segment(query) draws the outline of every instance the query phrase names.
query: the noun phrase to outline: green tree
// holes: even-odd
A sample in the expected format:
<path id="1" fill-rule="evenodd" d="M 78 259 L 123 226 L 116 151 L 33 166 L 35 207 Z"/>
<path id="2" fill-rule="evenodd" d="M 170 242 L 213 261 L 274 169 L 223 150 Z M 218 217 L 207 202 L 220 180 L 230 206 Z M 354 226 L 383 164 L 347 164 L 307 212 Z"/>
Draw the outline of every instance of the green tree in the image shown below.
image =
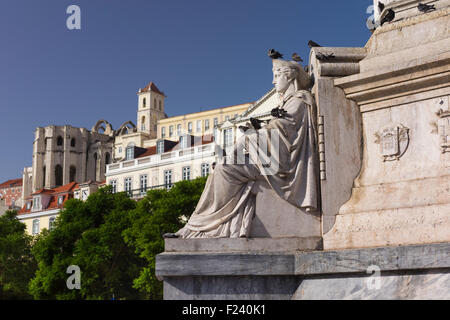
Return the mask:
<path id="1" fill-rule="evenodd" d="M 35 277 L 30 284 L 30 292 L 37 299 L 138 299 L 144 296 L 132 287 L 134 279 L 139 275 L 139 271 L 145 266 L 146 261 L 138 256 L 124 241 L 121 233 L 132 226 L 132 222 L 130 213 L 136 206 L 136 202 L 132 200 L 124 193 L 112 193 L 111 187 L 103 187 L 88 197 L 86 202 L 74 199 L 67 201 L 56 222 L 54 230 L 42 234 L 32 249 L 38 263 L 38 269 Z M 68 290 L 66 283 L 67 279 L 70 275 L 65 272 L 70 265 L 78 265 L 81 271 L 81 289 Z"/>
<path id="2" fill-rule="evenodd" d="M 199 200 L 205 186 L 206 178 L 198 178 L 191 181 L 181 181 L 175 184 L 170 190 L 162 189 L 152 190 L 148 191 L 146 197 L 138 203 L 136 209 L 131 214 L 133 223 L 129 229 L 124 231 L 125 241 L 136 248 L 136 253 L 147 261 L 147 265 L 141 270 L 139 277 L 135 279 L 134 284 L 135 288 L 146 294 L 148 299 L 162 299 L 162 283 L 155 277 L 155 259 L 156 255 L 164 251 L 164 241 L 162 235 L 169 232 L 175 232 L 182 228 L 194 210 Z"/>
<path id="3" fill-rule="evenodd" d="M 0 299 L 30 299 L 31 297 L 28 293 L 28 283 L 35 273 L 36 267 L 36 261 L 31 253 L 32 237 L 26 233 L 26 226 L 18 220 L 16 211 L 7 211 L 4 215 L 0 216 Z"/>

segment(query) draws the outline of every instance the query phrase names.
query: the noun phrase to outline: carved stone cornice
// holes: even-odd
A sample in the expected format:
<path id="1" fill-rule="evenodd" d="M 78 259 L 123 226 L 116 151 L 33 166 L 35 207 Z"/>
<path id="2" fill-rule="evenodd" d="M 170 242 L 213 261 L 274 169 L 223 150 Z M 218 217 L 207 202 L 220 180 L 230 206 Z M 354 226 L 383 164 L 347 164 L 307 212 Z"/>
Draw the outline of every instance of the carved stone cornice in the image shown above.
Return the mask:
<path id="1" fill-rule="evenodd" d="M 450 52 L 437 55 L 405 62 L 401 64 L 397 64 L 393 65 L 389 68 L 366 72 L 342 78 L 336 79 L 333 83 L 344 90 L 347 98 L 356 101 L 361 107 L 361 112 L 370 111 L 363 106 L 387 100 L 404 96 L 409 96 L 420 92 L 447 87 L 450 80 Z"/>

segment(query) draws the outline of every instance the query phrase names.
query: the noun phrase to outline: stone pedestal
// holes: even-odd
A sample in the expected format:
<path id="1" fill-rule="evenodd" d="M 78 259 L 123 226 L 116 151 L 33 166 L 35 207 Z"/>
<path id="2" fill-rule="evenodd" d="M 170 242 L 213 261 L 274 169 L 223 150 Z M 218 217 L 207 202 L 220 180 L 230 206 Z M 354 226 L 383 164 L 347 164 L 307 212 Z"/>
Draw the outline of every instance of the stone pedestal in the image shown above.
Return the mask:
<path id="1" fill-rule="evenodd" d="M 228 252 L 184 251 L 191 250 L 196 245 L 188 240 L 183 243 L 178 240 L 166 239 L 166 248 L 179 251 L 166 252 L 157 256 L 156 265 L 156 274 L 164 283 L 164 298 L 170 300 L 227 300 L 268 299 L 272 300 L 307 299 L 450 299 L 450 247 L 449 243 L 426 245 L 331 251 L 291 252 L 248 251 Z M 203 248 L 214 244 L 216 239 L 204 240 Z M 226 242 L 231 239 L 224 239 L 220 246 L 227 247 Z M 236 244 L 231 241 L 228 246 L 235 248 Z M 372 275 L 373 270 L 379 270 L 379 274 Z"/>
<path id="2" fill-rule="evenodd" d="M 363 156 L 361 172 L 355 180 L 351 198 L 340 209 L 332 229 L 324 235 L 324 248 L 329 249 L 431 243 L 435 242 L 450 241 L 450 153 L 447 148 L 449 131 L 448 110 L 450 90 L 450 55 L 448 51 L 450 44 L 450 8 L 446 7 L 429 13 L 417 15 L 384 25 L 376 30 L 366 46 L 367 55 L 360 63 L 360 73 L 333 80 L 334 84 L 344 90 L 346 98 L 356 102 L 362 116 Z M 440 9 L 442 3 L 438 1 Z"/>

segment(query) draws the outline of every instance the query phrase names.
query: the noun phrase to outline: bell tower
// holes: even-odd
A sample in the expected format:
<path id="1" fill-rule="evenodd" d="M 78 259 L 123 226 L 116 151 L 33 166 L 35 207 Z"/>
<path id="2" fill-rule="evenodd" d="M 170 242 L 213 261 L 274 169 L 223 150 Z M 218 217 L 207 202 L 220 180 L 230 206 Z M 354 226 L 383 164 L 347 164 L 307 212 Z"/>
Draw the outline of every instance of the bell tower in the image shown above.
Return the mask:
<path id="1" fill-rule="evenodd" d="M 165 96 L 163 92 L 158 89 L 156 85 L 152 81 L 144 88 L 139 89 L 138 94 L 138 105 L 137 120 L 136 125 L 138 132 L 143 132 L 149 134 L 151 139 L 156 138 L 157 134 L 157 122 L 161 119 L 165 118 L 164 106 L 164 102 Z"/>

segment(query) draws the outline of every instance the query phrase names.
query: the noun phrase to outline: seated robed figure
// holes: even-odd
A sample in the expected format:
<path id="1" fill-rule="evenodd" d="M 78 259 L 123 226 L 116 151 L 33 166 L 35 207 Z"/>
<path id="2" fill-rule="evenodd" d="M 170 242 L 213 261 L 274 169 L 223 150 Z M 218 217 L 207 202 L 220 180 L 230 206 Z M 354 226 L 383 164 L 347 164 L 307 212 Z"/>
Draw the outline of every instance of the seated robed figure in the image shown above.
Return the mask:
<path id="1" fill-rule="evenodd" d="M 309 90 L 311 82 L 309 76 L 300 64 L 294 61 L 285 61 L 279 53 L 274 59 L 272 54 L 273 70 L 273 83 L 279 98 L 279 105 L 271 111 L 272 119 L 264 126 L 260 126 L 260 121 L 253 120 L 251 130 L 245 130 L 245 134 L 236 141 L 233 153 L 228 156 L 226 163 L 218 164 L 208 178 L 203 192 L 194 212 L 185 226 L 174 234 L 166 234 L 165 237 L 193 238 L 235 238 L 248 237 L 252 220 L 256 210 L 264 210 L 264 208 L 255 208 L 256 198 L 252 190 L 258 180 L 265 180 L 278 196 L 295 206 L 306 211 L 316 211 L 318 207 L 318 191 L 316 148 L 316 131 L 313 116 L 314 100 Z M 261 140 L 266 146 L 267 153 L 261 151 Z M 243 156 L 246 161 L 237 161 Z"/>

